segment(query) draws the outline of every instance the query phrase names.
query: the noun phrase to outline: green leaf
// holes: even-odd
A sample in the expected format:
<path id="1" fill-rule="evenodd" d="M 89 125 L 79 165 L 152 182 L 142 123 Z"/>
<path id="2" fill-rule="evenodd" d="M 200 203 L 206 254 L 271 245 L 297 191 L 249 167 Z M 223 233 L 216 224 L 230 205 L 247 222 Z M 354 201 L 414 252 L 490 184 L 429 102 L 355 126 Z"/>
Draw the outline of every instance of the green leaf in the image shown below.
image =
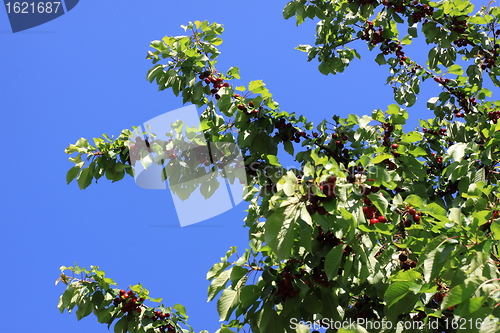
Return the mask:
<path id="1" fill-rule="evenodd" d="M 114 333 L 126 333 L 127 331 L 128 325 L 127 316 L 123 317 L 117 322 L 116 323 L 114 327 Z"/>
<path id="2" fill-rule="evenodd" d="M 249 82 L 248 89 L 253 92 L 256 93 L 261 89 L 263 88 L 265 84 L 264 84 L 262 80 L 257 80 Z"/>
<path id="3" fill-rule="evenodd" d="M 289 19 L 289 18 L 294 16 L 296 11 L 295 11 L 298 4 L 298 2 L 296 1 L 291 1 L 287 3 L 283 10 L 283 15 L 284 19 Z"/>
<path id="4" fill-rule="evenodd" d="M 393 157 L 393 155 L 391 154 L 386 153 L 382 153 L 374 157 L 371 161 L 371 163 L 376 164 L 377 164 L 385 160 Z"/>
<path id="5" fill-rule="evenodd" d="M 416 157 L 423 156 L 429 155 L 428 154 L 422 147 L 418 146 L 415 147 L 411 148 L 410 148 L 408 152 L 412 155 Z"/>
<path id="6" fill-rule="evenodd" d="M 423 136 L 422 133 L 416 131 L 412 131 L 405 134 L 401 137 L 401 142 L 406 143 L 413 143 L 422 140 Z"/>
<path id="7" fill-rule="evenodd" d="M 410 281 L 400 281 L 390 284 L 386 291 L 384 295 L 384 299 L 386 303 L 387 307 L 391 307 L 393 305 L 399 300 L 405 296 L 409 291 L 410 293 L 410 286 L 414 283 Z"/>
<path id="8" fill-rule="evenodd" d="M 295 193 L 296 188 L 296 184 L 295 184 L 291 181 L 287 180 L 283 186 L 283 190 L 285 194 L 285 195 L 289 196 L 289 197 L 294 195 Z"/>
<path id="9" fill-rule="evenodd" d="M 217 303 L 217 308 L 219 315 L 221 321 L 225 321 L 228 320 L 231 314 L 234 310 L 238 297 L 238 292 L 234 290 L 230 289 L 225 289 L 219 299 Z"/>
<path id="10" fill-rule="evenodd" d="M 249 271 L 245 268 L 240 266 L 234 266 L 231 271 L 230 278 L 232 285 L 236 285 Z"/>
<path id="11" fill-rule="evenodd" d="M 415 293 L 410 291 L 403 297 L 393 305 L 387 309 L 386 313 L 387 319 L 392 320 L 399 315 L 408 313 L 412 311 L 415 307 L 416 302 L 419 300 L 419 295 L 415 294 Z"/>
<path id="12" fill-rule="evenodd" d="M 233 77 L 237 79 L 240 79 L 239 68 L 237 67 L 230 67 L 228 71 L 227 70 L 227 75 Z"/>
<path id="13" fill-rule="evenodd" d="M 493 221 L 493 222 L 490 227 L 490 228 L 492 232 L 493 238 L 496 240 L 500 240 L 500 223 L 496 221 Z"/>
<path id="14" fill-rule="evenodd" d="M 410 45 L 412 41 L 412 39 L 413 39 L 411 35 L 406 35 L 406 37 L 405 35 L 401 41 L 402 44 L 405 45 Z"/>
<path id="15" fill-rule="evenodd" d="M 481 283 L 486 280 L 484 277 L 474 276 L 466 279 L 464 282 L 465 283 L 455 286 L 449 290 L 441 305 L 441 308 L 444 309 L 451 307 L 466 301 L 475 293 Z"/>
<path id="16" fill-rule="evenodd" d="M 433 203 L 428 204 L 423 211 L 442 221 L 447 221 L 447 214 L 445 209 L 437 204 L 438 203 L 433 202 Z"/>
<path id="17" fill-rule="evenodd" d="M 327 278 L 330 280 L 337 276 L 338 276 L 338 271 L 343 255 L 344 247 L 339 245 L 334 247 L 333 247 L 326 256 L 324 266 L 325 264 L 325 273 L 327 274 Z"/>
<path id="18" fill-rule="evenodd" d="M 232 268 L 229 269 L 224 271 L 213 280 L 210 285 L 208 289 L 208 300 L 206 301 L 212 301 L 215 297 L 225 286 L 230 277 L 231 272 Z"/>
<path id="19" fill-rule="evenodd" d="M 274 244 L 281 229 L 283 225 L 284 219 L 284 209 L 280 209 L 272 214 L 271 216 L 266 219 L 265 228 L 265 242 L 269 245 Z"/>
<path id="20" fill-rule="evenodd" d="M 418 195 L 412 194 L 410 194 L 407 198 L 406 196 L 405 202 L 414 207 L 415 208 L 420 208 L 424 207 L 424 203 L 422 199 Z"/>
<path id="21" fill-rule="evenodd" d="M 454 160 L 458 162 L 462 161 L 462 160 L 465 155 L 465 148 L 467 147 L 467 143 L 460 142 L 455 144 L 450 147 L 445 155 L 446 156 L 453 157 Z"/>
<path id="22" fill-rule="evenodd" d="M 147 73 L 147 77 L 146 77 L 149 82 L 152 83 L 153 80 L 163 73 L 163 71 L 164 65 L 156 65 L 150 69 Z"/>
<path id="23" fill-rule="evenodd" d="M 392 104 L 388 106 L 388 108 L 387 113 L 393 115 L 399 115 L 401 112 L 401 108 L 396 104 Z"/>
<path id="24" fill-rule="evenodd" d="M 431 281 L 438 276 L 442 269 L 446 263 L 447 259 L 454 249 L 454 246 L 448 245 L 444 247 L 437 247 L 426 253 L 424 261 L 424 277 L 426 281 Z"/>
<path id="25" fill-rule="evenodd" d="M 369 122 L 370 123 L 373 119 L 373 118 L 367 115 L 363 115 L 359 120 L 359 127 L 362 128 L 366 128 Z"/>
<path id="26" fill-rule="evenodd" d="M 379 65 L 383 65 L 387 63 L 383 54 L 381 53 L 379 54 L 378 54 L 375 60 Z"/>
<path id="27" fill-rule="evenodd" d="M 286 152 L 293 156 L 294 155 L 294 151 L 293 144 L 289 141 L 283 141 L 284 148 Z"/>
<path id="28" fill-rule="evenodd" d="M 308 225 L 313 226 L 312 218 L 307 210 L 305 203 L 300 209 L 300 216 L 302 220 L 308 224 Z"/>
<path id="29" fill-rule="evenodd" d="M 478 24 L 482 25 L 487 23 L 489 22 L 485 17 L 479 16 L 475 16 L 468 18 L 468 23 L 471 24 Z"/>
<path id="30" fill-rule="evenodd" d="M 463 70 L 461 66 L 457 64 L 454 64 L 448 68 L 448 72 L 451 74 L 461 75 L 463 74 Z"/>
<path id="31" fill-rule="evenodd" d="M 89 145 L 88 140 L 82 137 L 75 143 L 76 148 L 77 147 L 80 148 L 85 148 L 89 147 Z"/>
<path id="32" fill-rule="evenodd" d="M 280 164 L 278 159 L 277 156 L 273 155 L 266 155 L 267 161 L 268 159 L 269 164 L 276 166 L 281 166 L 281 164 Z"/>
<path id="33" fill-rule="evenodd" d="M 209 280 L 210 280 L 217 276 L 228 266 L 229 266 L 229 263 L 225 262 L 220 262 L 213 265 L 207 274 L 206 279 Z"/>
<path id="34" fill-rule="evenodd" d="M 379 192 L 377 193 L 369 193 L 368 197 L 376 207 L 379 211 L 381 214 L 385 215 L 386 212 L 388 207 L 388 202 L 386 198 L 382 195 L 383 194 Z"/>
<path id="35" fill-rule="evenodd" d="M 449 236 L 445 235 L 440 235 L 429 241 L 422 252 L 420 256 L 420 260 L 422 260 L 425 262 L 426 258 L 429 257 L 429 262 L 427 263 L 431 264 L 431 266 L 427 268 L 427 273 L 424 273 L 424 277 L 426 277 L 426 280 L 429 281 L 427 278 L 433 274 L 432 268 L 433 258 L 438 247 L 445 243 Z M 425 268 L 425 263 L 424 265 Z"/>
<path id="36" fill-rule="evenodd" d="M 112 312 L 114 309 L 114 307 L 107 307 L 109 308 L 105 308 L 100 311 L 97 316 L 98 318 L 98 322 L 101 323 L 109 323 L 112 317 Z"/>
<path id="37" fill-rule="evenodd" d="M 302 304 L 306 310 L 310 313 L 315 314 L 321 312 L 321 311 L 323 307 L 323 302 L 314 294 L 310 294 L 303 300 Z"/>
<path id="38" fill-rule="evenodd" d="M 235 332 L 229 329 L 224 327 L 225 328 L 222 328 L 216 331 L 215 333 L 235 333 Z M 200 331 L 199 333 L 209 333 L 208 331 L 202 330 L 204 331 Z"/>
<path id="39" fill-rule="evenodd" d="M 294 225 L 299 215 L 294 212 L 290 214 L 292 217 L 284 221 L 283 225 L 277 238 L 279 243 L 274 247 L 279 260 L 283 260 L 289 257 L 294 243 L 295 227 Z"/>
<path id="40" fill-rule="evenodd" d="M 77 308 L 76 314 L 77 320 L 81 320 L 83 318 L 87 316 L 92 312 L 93 306 L 92 302 L 89 300 L 85 298 L 78 304 L 78 310 Z"/>
<path id="41" fill-rule="evenodd" d="M 90 170 L 90 165 L 89 167 L 83 168 L 79 175 L 78 176 L 77 181 L 80 189 L 82 190 L 86 188 L 91 184 L 93 176 L 92 174 L 92 170 Z"/>
<path id="42" fill-rule="evenodd" d="M 74 295 L 77 290 L 78 289 L 71 285 L 67 287 L 62 296 L 60 297 L 60 301 L 58 306 L 61 313 L 63 313 L 70 303 Z"/>
<path id="43" fill-rule="evenodd" d="M 180 304 L 176 304 L 172 307 L 175 309 L 180 313 L 178 314 L 180 314 L 185 317 L 188 318 L 188 316 L 186 314 L 186 310 L 184 306 Z"/>
<path id="44" fill-rule="evenodd" d="M 240 294 L 240 300 L 241 304 L 243 307 L 247 307 L 254 303 L 259 297 L 259 288 L 255 285 L 246 285 L 241 289 Z"/>
<path id="45" fill-rule="evenodd" d="M 439 99 L 439 97 L 433 97 L 429 99 L 427 103 L 427 108 L 431 109 L 429 110 L 434 110 L 436 104 Z"/>
<path id="46" fill-rule="evenodd" d="M 152 302 L 158 303 L 161 303 L 163 299 L 161 298 L 150 298 L 148 299 Z"/>
<path id="47" fill-rule="evenodd" d="M 78 174 L 81 168 L 78 166 L 73 166 L 67 173 L 66 178 L 67 184 L 70 184 Z"/>

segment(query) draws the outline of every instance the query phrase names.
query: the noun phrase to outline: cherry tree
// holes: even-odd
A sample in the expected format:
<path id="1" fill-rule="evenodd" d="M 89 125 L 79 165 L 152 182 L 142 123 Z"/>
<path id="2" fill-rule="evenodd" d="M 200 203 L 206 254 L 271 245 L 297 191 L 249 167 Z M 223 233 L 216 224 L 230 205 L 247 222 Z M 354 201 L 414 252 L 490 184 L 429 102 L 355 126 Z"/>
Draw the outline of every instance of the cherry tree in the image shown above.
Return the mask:
<path id="1" fill-rule="evenodd" d="M 207 143 L 227 143 L 222 151 L 230 157 L 241 151 L 245 174 L 223 174 L 229 181 L 245 183 L 248 206 L 246 221 L 250 246 L 242 252 L 233 247 L 206 273 L 210 283 L 208 300 L 215 300 L 222 324 L 220 332 L 375 332 L 496 332 L 500 315 L 499 188 L 500 103 L 488 87 L 499 88 L 500 8 L 487 5 L 477 9 L 467 0 L 424 1 L 389 0 L 290 1 L 283 10 L 284 19 L 295 18 L 298 26 L 307 19 L 318 21 L 315 44 L 298 46 L 324 75 L 348 72 L 348 65 L 360 57 L 355 47 L 367 46 L 376 62 L 389 70 L 387 82 L 394 90 L 394 102 L 384 110 L 360 111 L 345 118 L 334 116 L 314 126 L 306 117 L 282 110 L 262 81 L 252 81 L 246 86 L 236 85 L 241 73 L 236 66 L 225 70 L 216 67 L 223 25 L 197 21 L 184 26 L 185 35 L 153 41 L 147 57 L 153 64 L 146 78 L 202 110 L 199 129 Z M 179 131 L 166 140 L 134 129 L 124 131 L 117 137 L 94 138 L 93 145 L 83 137 L 66 149 L 74 165 L 67 174 L 68 184 L 75 179 L 82 190 L 103 176 L 114 182 L 133 174 L 135 164 L 161 163 L 168 172 L 164 179 L 178 183 L 193 172 L 208 174 L 226 163 L 185 148 L 193 139 Z M 92 314 L 117 332 L 192 332 L 183 305 L 164 305 L 151 298 L 142 284 L 122 289 L 99 268 L 63 267 L 59 280 L 67 286 L 58 304 L 59 310 L 75 311 L 78 319 Z M 420 84 L 428 79 L 435 84 L 435 95 L 428 100 L 426 107 L 434 113 L 433 119 L 420 119 L 420 126 L 412 131 L 402 130 L 420 93 Z M 423 64 L 415 61 L 406 46 L 419 39 L 429 57 Z M 210 198 L 214 189 L 200 184 L 176 192 L 185 200 L 195 190 Z M 301 164 L 296 168 L 284 168 L 280 148 Z M 153 153 L 155 157 L 149 163 L 144 162 Z"/>

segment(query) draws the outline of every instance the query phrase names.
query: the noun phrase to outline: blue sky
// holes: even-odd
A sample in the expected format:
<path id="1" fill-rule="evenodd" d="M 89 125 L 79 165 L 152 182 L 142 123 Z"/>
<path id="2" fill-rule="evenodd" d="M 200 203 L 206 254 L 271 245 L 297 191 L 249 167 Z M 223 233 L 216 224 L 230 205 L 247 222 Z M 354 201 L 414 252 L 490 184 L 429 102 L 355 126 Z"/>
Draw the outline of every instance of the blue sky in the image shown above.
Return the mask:
<path id="1" fill-rule="evenodd" d="M 56 306 L 64 286 L 54 286 L 61 265 L 99 266 L 122 287 L 140 283 L 149 289 L 151 297 L 162 297 L 166 305 L 180 303 L 186 306 L 191 324 L 197 332 L 205 328 L 213 333 L 219 326 L 215 302 L 206 303 L 208 283 L 205 279 L 206 272 L 232 245 L 244 250 L 247 244 L 247 231 L 243 226 L 245 203 L 225 213 L 195 225 L 180 228 L 170 195 L 165 191 L 140 189 L 130 177 L 113 184 L 104 179 L 81 192 L 75 184 L 65 185 L 65 174 L 71 166 L 63 149 L 82 136 L 90 139 L 104 134 L 118 135 L 120 131 L 182 106 L 182 100 L 168 91 L 158 92 L 156 86 L 147 82 L 145 76 L 152 63 L 145 59 L 150 41 L 169 35 L 183 35 L 180 25 L 197 20 L 215 21 L 225 26 L 218 69 L 225 71 L 232 66 L 239 66 L 243 84 L 262 78 L 283 110 L 303 114 L 316 123 L 335 114 L 342 116 L 352 113 L 363 115 L 393 103 L 391 87 L 384 85 L 388 69 L 373 62 L 376 53 L 360 52 L 366 61 L 355 61 L 344 74 L 333 77 L 319 74 L 316 61 L 307 64 L 305 54 L 293 49 L 296 45 L 314 43 L 314 23 L 310 21 L 297 28 L 293 19 L 285 21 L 281 13 L 286 1 L 220 1 L 102 0 L 80 2 L 73 10 L 57 19 L 24 32 L 11 33 L 5 9 L 0 9 L 0 110 L 4 126 L 0 175 L 0 282 L 3 299 L 0 303 L 0 326 L 4 332 L 107 332 L 106 326 L 90 316 L 77 323 L 75 315 L 60 314 Z M 424 107 L 427 99 L 438 94 L 425 87 L 436 87 L 425 83 L 419 103 L 410 110 L 409 130 L 418 125 L 417 119 L 433 117 Z M 423 57 L 415 46 L 409 57 Z M 360 51 L 367 47 L 358 43 Z"/>

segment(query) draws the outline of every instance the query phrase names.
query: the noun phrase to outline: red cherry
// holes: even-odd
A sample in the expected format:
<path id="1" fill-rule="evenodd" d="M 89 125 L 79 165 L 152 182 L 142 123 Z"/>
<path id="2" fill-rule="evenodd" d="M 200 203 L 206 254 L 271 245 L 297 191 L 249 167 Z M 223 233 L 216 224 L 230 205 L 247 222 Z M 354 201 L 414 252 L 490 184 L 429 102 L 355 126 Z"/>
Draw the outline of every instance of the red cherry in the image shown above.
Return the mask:
<path id="1" fill-rule="evenodd" d="M 250 107 L 254 107 L 254 103 L 251 101 L 250 100 L 249 105 Z"/>
<path id="2" fill-rule="evenodd" d="M 415 216 L 416 212 L 415 209 L 412 208 L 408 210 L 408 214 L 413 215 L 411 216 Z"/>
<path id="3" fill-rule="evenodd" d="M 434 294 L 433 298 L 436 303 L 441 303 L 443 301 L 444 295 L 440 293 L 435 293 L 437 294 Z"/>
<path id="4" fill-rule="evenodd" d="M 382 223 L 386 223 L 387 222 L 387 218 L 384 216 L 379 216 L 378 218 L 378 222 Z"/>
<path id="5" fill-rule="evenodd" d="M 327 181 L 327 182 L 331 184 L 335 184 L 336 182 L 336 178 L 337 180 L 336 176 L 330 176 Z M 497 214 L 498 216 L 498 213 Z"/>
<path id="6" fill-rule="evenodd" d="M 235 98 L 239 98 L 242 97 L 238 94 L 234 94 L 233 97 Z"/>
<path id="7" fill-rule="evenodd" d="M 397 144 L 392 144 L 392 146 L 390 146 L 394 149 L 396 149 L 400 146 Z"/>
<path id="8" fill-rule="evenodd" d="M 419 223 L 419 222 L 421 218 L 419 215 L 415 215 L 414 217 L 413 215 L 413 220 L 418 223 Z"/>
<path id="9" fill-rule="evenodd" d="M 373 219 L 370 219 L 370 224 L 373 225 L 380 222 L 379 221 L 379 220 L 375 218 L 371 218 Z"/>

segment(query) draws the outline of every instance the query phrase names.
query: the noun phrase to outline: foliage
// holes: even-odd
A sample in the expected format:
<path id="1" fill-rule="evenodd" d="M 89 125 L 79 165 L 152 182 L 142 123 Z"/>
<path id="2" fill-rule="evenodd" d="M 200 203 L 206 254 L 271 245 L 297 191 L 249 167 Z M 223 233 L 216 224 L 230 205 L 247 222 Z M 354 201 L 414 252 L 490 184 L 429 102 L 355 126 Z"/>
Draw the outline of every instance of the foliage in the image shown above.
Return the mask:
<path id="1" fill-rule="evenodd" d="M 223 73 L 215 68 L 223 26 L 196 21 L 182 28 L 190 35 L 164 38 L 153 42 L 147 57 L 155 65 L 147 72 L 147 79 L 157 84 L 160 90 L 170 89 L 185 102 L 205 108 L 200 119 L 206 141 L 234 143 L 242 149 L 247 176 L 249 208 L 245 223 L 249 231 L 250 248 L 233 261 L 234 247 L 206 274 L 210 283 L 208 300 L 217 299 L 218 314 L 225 323 L 219 332 L 232 332 L 249 326 L 252 332 L 306 332 L 318 322 L 330 332 L 369 332 L 456 332 L 457 326 L 471 332 L 496 332 L 496 319 L 500 317 L 500 283 L 498 243 L 500 236 L 498 177 L 500 133 L 500 101 L 495 101 L 488 85 L 500 86 L 498 7 L 482 7 L 475 13 L 470 1 L 344 0 L 337 1 L 299 0 L 289 2 L 284 9 L 284 18 L 295 17 L 298 25 L 308 18 L 318 21 L 315 46 L 302 45 L 297 48 L 307 53 L 309 61 L 317 58 L 321 74 L 343 73 L 359 53 L 346 45 L 365 44 L 377 52 L 376 63 L 389 66 L 388 84 L 393 87 L 395 103 L 364 116 L 350 115 L 344 119 L 337 116 L 314 127 L 305 117 L 282 111 L 262 81 L 251 81 L 246 88 L 232 84 L 241 77 L 236 66 Z M 82 190 L 104 174 L 113 181 L 120 180 L 131 168 L 132 147 L 125 138 L 132 133 L 126 130 L 115 140 L 97 138 L 93 147 L 83 138 L 66 150 L 75 165 L 68 173 L 68 182 L 76 178 Z M 66 280 L 68 287 L 61 299 L 60 309 L 78 307 L 79 317 L 94 311 L 100 321 L 111 325 L 121 305 L 109 305 L 117 294 L 93 267 L 84 280 Z M 420 128 L 407 132 L 402 129 L 410 115 L 405 109 L 415 104 L 421 83 L 430 78 L 442 91 L 428 100 L 427 107 L 434 112 L 434 119 L 420 120 Z M 144 317 L 153 311 L 149 308 L 140 314 L 127 314 L 115 324 L 115 332 L 161 332 L 162 328 Z M 429 50 L 427 63 L 419 64 L 405 53 L 405 47 L 418 37 L 422 35 Z M 281 146 L 302 165 L 299 169 L 283 168 L 277 155 Z M 352 330 L 332 326 L 347 321 L 362 323 Z M 397 322 L 423 324 L 422 328 L 397 328 Z M 112 314 L 107 320 L 99 319 L 101 311 Z M 176 320 L 182 323 L 186 315 L 180 310 Z M 370 322 L 385 322 L 385 327 L 370 326 Z M 141 162 L 148 153 L 134 152 Z M 200 163 L 199 167 L 211 169 L 214 165 Z M 307 326 L 292 325 L 299 322 Z"/>

